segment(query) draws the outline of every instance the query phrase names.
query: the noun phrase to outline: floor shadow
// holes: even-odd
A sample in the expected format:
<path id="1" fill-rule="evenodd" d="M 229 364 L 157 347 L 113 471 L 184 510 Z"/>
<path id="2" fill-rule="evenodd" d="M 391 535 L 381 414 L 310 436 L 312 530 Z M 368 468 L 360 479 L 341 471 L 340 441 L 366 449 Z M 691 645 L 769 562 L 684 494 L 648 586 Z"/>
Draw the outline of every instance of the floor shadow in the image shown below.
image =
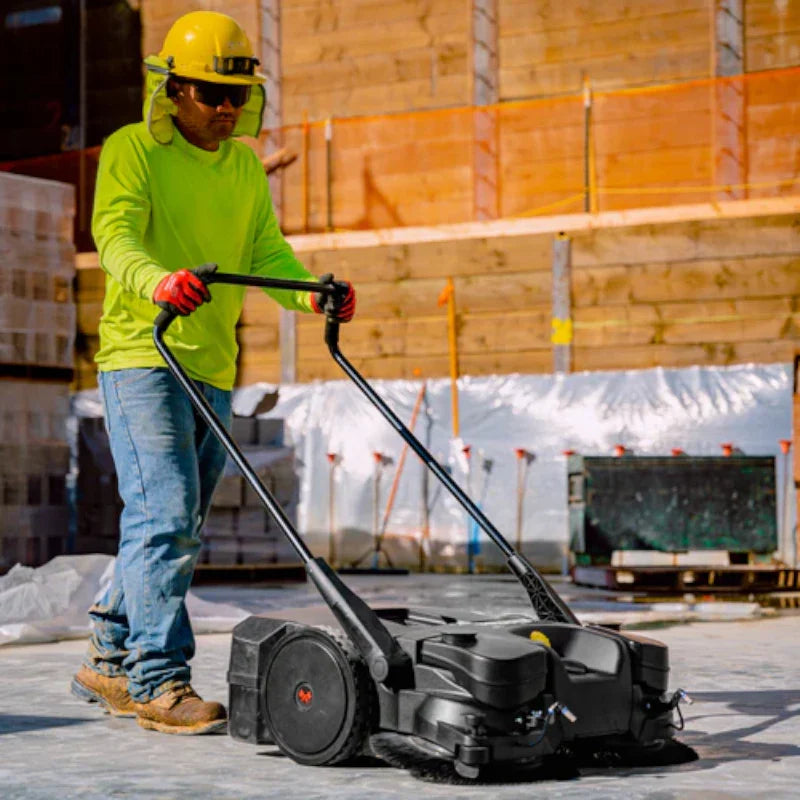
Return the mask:
<path id="1" fill-rule="evenodd" d="M 358 763 L 347 762 L 341 766 L 381 767 L 390 766 L 407 770 L 412 776 L 427 782 L 473 785 L 512 784 L 572 780 L 599 774 L 631 775 L 670 771 L 690 772 L 712 769 L 721 764 L 742 761 L 773 761 L 789 757 L 800 757 L 800 745 L 789 741 L 782 743 L 749 742 L 747 738 L 786 721 L 793 721 L 795 728 L 800 714 L 800 690 L 766 690 L 761 691 L 693 692 L 694 706 L 684 706 L 685 728 L 662 748 L 645 748 L 586 753 L 580 753 L 567 747 L 535 768 L 511 770 L 507 767 L 483 771 L 478 780 L 465 779 L 456 774 L 450 762 L 424 755 L 404 742 L 404 738 L 385 732 L 372 737 L 372 748 L 378 758 L 363 756 Z M 708 734 L 693 730 L 693 725 L 702 725 L 703 720 L 715 719 L 731 715 L 744 724 L 734 729 Z M 277 749 L 263 752 L 258 755 L 284 758 Z M 748 725 L 747 716 L 760 718 Z"/>
<path id="2" fill-rule="evenodd" d="M 363 754 L 336 764 L 326 766 L 334 768 L 356 768 L 383 769 L 391 766 L 381 759 L 371 755 Z M 259 751 L 256 755 L 268 758 L 284 759 L 288 757 L 276 748 L 272 750 Z"/>
<path id="3" fill-rule="evenodd" d="M 780 723 L 792 721 L 795 728 L 800 714 L 800 690 L 787 690 L 699 692 L 691 694 L 697 703 L 720 705 L 720 711 L 700 711 L 696 714 L 687 715 L 685 731 L 681 735 L 681 739 L 696 749 L 700 756 L 699 768 L 708 768 L 732 761 L 772 760 L 800 756 L 800 745 L 789 741 L 781 743 L 770 743 L 747 741 L 749 737 L 765 731 Z M 760 717 L 759 721 L 719 733 L 705 734 L 692 730 L 692 725 L 700 723 L 705 719 L 716 718 L 722 714 Z"/>
<path id="4" fill-rule="evenodd" d="M 65 727 L 95 722 L 99 720 L 83 718 L 9 714 L 0 713 L 0 735 L 31 731 L 43 730 L 53 728 Z"/>
<path id="5" fill-rule="evenodd" d="M 675 735 L 680 743 L 697 754 L 697 759 L 674 765 L 670 768 L 690 772 L 712 769 L 720 765 L 733 762 L 775 761 L 791 757 L 800 757 L 800 745 L 795 743 L 797 736 L 789 736 L 787 742 L 753 742 L 747 738 L 768 730 L 777 724 L 789 721 L 796 729 L 797 719 L 800 714 L 800 690 L 766 690 L 752 691 L 693 692 L 692 697 L 696 704 L 707 705 L 692 712 L 693 707 L 684 706 L 685 728 Z M 741 723 L 738 727 L 715 733 L 705 733 L 694 728 L 703 726 L 703 721 L 735 716 Z M 623 768 L 619 774 L 630 774 L 641 770 L 642 765 L 622 764 L 609 764 Z M 596 774 L 597 769 L 588 764 L 581 774 Z M 747 724 L 747 716 L 760 718 L 755 723 Z"/>

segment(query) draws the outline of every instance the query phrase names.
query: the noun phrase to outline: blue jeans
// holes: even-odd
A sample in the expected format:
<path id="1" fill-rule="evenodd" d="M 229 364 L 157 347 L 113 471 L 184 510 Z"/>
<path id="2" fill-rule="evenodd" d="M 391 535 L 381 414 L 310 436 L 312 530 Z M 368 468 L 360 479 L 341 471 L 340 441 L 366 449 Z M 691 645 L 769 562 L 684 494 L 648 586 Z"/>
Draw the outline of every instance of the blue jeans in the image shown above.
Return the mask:
<path id="1" fill-rule="evenodd" d="M 92 626 L 87 666 L 108 676 L 128 675 L 130 695 L 137 702 L 147 702 L 171 687 L 190 681 L 189 661 L 194 653 L 194 638 L 184 602 L 200 548 L 200 531 L 226 460 L 225 450 L 194 409 L 185 393 L 167 368 L 129 369 L 99 373 L 99 383 L 105 410 L 105 421 L 124 507 L 120 522 L 120 540 L 113 578 L 103 597 L 89 610 Z M 231 424 L 231 393 L 200 382 L 195 383 L 227 428 Z"/>

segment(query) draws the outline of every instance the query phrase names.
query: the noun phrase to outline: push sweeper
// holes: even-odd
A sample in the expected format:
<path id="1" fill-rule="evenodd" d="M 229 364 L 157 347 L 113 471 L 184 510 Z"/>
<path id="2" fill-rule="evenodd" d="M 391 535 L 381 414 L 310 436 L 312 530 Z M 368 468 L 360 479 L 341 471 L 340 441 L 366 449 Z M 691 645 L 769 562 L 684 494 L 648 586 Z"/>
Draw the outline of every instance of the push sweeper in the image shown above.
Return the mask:
<path id="1" fill-rule="evenodd" d="M 163 336 L 174 316 L 162 311 L 153 328 L 156 346 L 205 421 L 222 443 L 304 563 L 326 606 L 284 614 L 250 616 L 235 627 L 229 665 L 229 732 L 234 738 L 255 744 L 273 743 L 286 755 L 303 765 L 330 765 L 369 751 L 388 759 L 410 753 L 448 765 L 460 779 L 476 780 L 489 771 L 538 768 L 561 752 L 648 752 L 665 746 L 681 726 L 679 704 L 686 696 L 681 690 L 668 693 L 668 650 L 658 641 L 579 622 L 568 606 L 521 553 L 517 552 L 342 354 L 339 348 L 339 323 L 327 316 L 324 337 L 333 359 L 498 547 L 530 599 L 530 615 L 492 617 L 475 610 L 431 608 L 370 608 L 321 557 L 315 557 L 165 344 Z M 213 273 L 207 283 L 233 284 L 322 293 L 329 299 L 340 289 L 339 284 L 302 282 Z"/>

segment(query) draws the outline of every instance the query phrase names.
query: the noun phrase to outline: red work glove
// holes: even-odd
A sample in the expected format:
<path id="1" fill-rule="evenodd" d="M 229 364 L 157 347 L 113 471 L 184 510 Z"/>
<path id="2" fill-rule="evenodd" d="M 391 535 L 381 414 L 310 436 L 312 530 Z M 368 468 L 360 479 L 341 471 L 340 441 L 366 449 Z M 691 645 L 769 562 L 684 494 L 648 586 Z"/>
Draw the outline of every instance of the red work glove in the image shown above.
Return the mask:
<path id="1" fill-rule="evenodd" d="M 160 307 L 177 315 L 186 316 L 193 312 L 200 305 L 211 300 L 211 295 L 202 277 L 213 273 L 216 269 L 216 264 L 205 264 L 193 269 L 181 269 L 164 277 L 155 288 L 153 295 L 153 302 Z"/>
<path id="2" fill-rule="evenodd" d="M 349 322 L 355 314 L 356 302 L 356 293 L 352 284 L 348 281 L 334 281 L 332 274 L 328 273 L 319 277 L 319 282 L 333 284 L 337 290 L 332 294 L 315 293 L 311 297 L 311 304 L 314 311 L 321 314 L 326 314 L 340 322 Z"/>

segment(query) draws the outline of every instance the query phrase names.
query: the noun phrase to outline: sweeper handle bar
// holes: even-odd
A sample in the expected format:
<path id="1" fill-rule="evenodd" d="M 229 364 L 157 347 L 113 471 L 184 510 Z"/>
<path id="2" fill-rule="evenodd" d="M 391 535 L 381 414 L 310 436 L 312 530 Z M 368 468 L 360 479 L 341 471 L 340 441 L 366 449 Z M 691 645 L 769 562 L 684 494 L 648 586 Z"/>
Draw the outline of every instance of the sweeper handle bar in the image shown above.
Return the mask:
<path id="1" fill-rule="evenodd" d="M 397 688 L 409 684 L 411 669 L 410 659 L 397 643 L 371 608 L 348 588 L 324 559 L 314 557 L 277 501 L 265 487 L 208 402 L 183 369 L 164 341 L 164 333 L 177 316 L 170 311 L 162 310 L 155 319 L 153 334 L 155 346 L 201 416 L 224 447 L 301 559 L 311 579 L 343 628 L 367 662 L 372 677 L 377 681 Z M 234 274 L 215 273 L 203 277 L 204 282 L 242 285 L 269 288 L 318 292 L 330 296 L 341 290 L 333 284 L 264 278 Z"/>
<path id="2" fill-rule="evenodd" d="M 326 316 L 325 341 L 334 360 L 470 515 L 502 551 L 509 567 L 526 589 L 537 616 L 542 620 L 580 624 L 570 609 L 524 556 L 518 553 L 378 395 L 340 351 L 338 343 L 340 323 L 330 316 Z M 254 487 L 306 565 L 322 563 L 335 576 L 323 559 L 314 558 L 277 503 L 265 490 L 259 491 L 257 486 L 260 482 L 240 453 L 234 453 L 225 441 L 231 439 L 217 419 L 213 425 L 207 413 L 202 411 L 202 404 L 209 405 L 185 375 L 182 381 L 180 375 L 181 369 L 171 354 L 167 355 L 161 335 L 175 316 L 164 310 L 157 318 L 154 333 L 157 347 L 218 438 L 223 442 L 237 465 Z M 338 291 L 334 284 L 305 282 L 221 273 L 212 273 L 203 279 L 208 283 L 214 282 L 325 293 L 329 295 Z M 318 583 L 322 596 L 328 597 Z"/>
<path id="3" fill-rule="evenodd" d="M 515 550 L 478 507 L 441 466 L 424 446 L 393 412 L 340 351 L 338 343 L 340 323 L 328 316 L 326 320 L 325 341 L 334 360 L 413 450 L 417 455 L 499 548 L 507 559 L 507 565 L 525 587 L 538 619 L 580 625 L 578 619 L 560 597 L 526 558 Z"/>

